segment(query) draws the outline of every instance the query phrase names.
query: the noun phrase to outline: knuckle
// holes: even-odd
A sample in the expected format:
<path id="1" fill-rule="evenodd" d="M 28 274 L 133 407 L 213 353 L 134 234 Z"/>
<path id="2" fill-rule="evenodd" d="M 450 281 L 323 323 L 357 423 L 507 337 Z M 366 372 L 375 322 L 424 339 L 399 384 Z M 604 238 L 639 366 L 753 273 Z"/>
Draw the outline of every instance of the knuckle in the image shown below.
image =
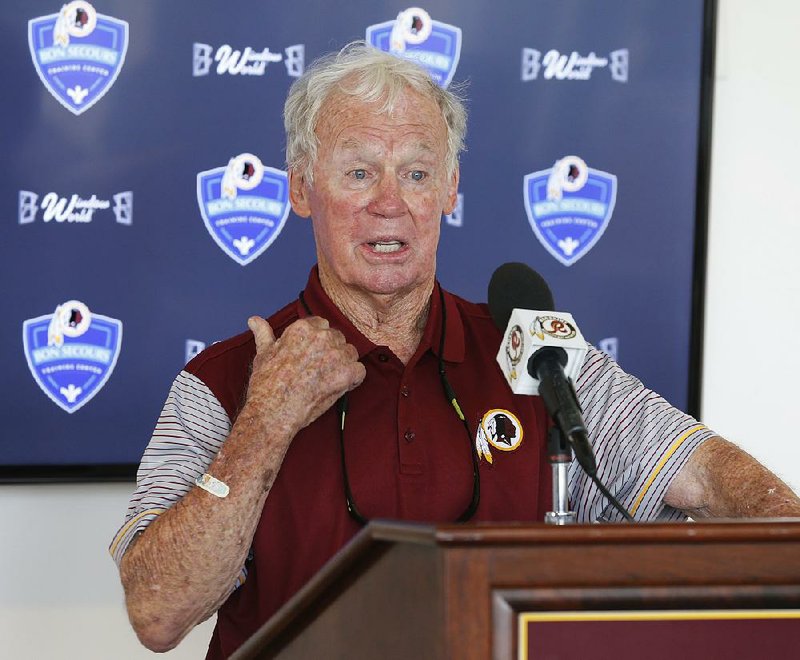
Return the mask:
<path id="1" fill-rule="evenodd" d="M 334 345 L 346 344 L 346 339 L 342 332 L 334 328 L 330 328 L 329 331 L 331 339 Z"/>
<path id="2" fill-rule="evenodd" d="M 309 316 L 302 320 L 312 327 L 320 329 L 325 329 L 329 327 L 329 323 L 327 319 L 321 317 L 313 316 Z"/>

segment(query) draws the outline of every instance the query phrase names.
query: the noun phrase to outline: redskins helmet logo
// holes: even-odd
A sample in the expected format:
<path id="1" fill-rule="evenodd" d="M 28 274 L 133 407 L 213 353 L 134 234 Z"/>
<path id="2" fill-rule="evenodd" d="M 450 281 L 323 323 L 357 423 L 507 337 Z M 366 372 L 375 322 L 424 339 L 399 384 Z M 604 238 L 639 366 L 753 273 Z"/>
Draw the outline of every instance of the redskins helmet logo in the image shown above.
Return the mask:
<path id="1" fill-rule="evenodd" d="M 64 5 L 58 15 L 53 31 L 53 44 L 58 46 L 65 47 L 70 44 L 70 37 L 81 38 L 88 36 L 93 32 L 97 24 L 97 13 L 91 4 L 83 0 L 77 0 Z"/>
<path id="2" fill-rule="evenodd" d="M 430 15 L 423 9 L 418 7 L 411 7 L 399 13 L 391 33 L 390 42 L 390 52 L 400 54 L 406 52 L 406 44 L 418 45 L 424 43 L 431 34 L 433 25 Z"/>
<path id="3" fill-rule="evenodd" d="M 243 153 L 230 159 L 224 173 L 221 185 L 223 198 L 235 199 L 239 190 L 250 191 L 256 188 L 262 181 L 265 169 L 260 159 L 255 155 L 248 153 Z"/>
<path id="4" fill-rule="evenodd" d="M 92 316 L 87 306 L 82 302 L 75 300 L 70 300 L 58 306 L 54 312 L 48 328 L 48 346 L 62 346 L 65 337 L 76 338 L 84 334 L 91 325 Z"/>

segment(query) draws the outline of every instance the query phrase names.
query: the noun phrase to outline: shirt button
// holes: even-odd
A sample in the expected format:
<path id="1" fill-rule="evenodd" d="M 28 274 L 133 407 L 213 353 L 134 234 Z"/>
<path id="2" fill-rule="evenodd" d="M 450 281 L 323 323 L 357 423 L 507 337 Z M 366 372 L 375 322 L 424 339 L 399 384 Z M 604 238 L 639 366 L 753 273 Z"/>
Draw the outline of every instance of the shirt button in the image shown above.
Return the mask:
<path id="1" fill-rule="evenodd" d="M 384 353 L 380 353 L 378 356 L 379 361 L 384 363 L 388 361 L 388 355 L 387 355 Z"/>
<path id="2" fill-rule="evenodd" d="M 403 385 L 400 390 L 401 395 L 404 397 L 408 397 L 410 393 L 409 389 L 407 386 Z"/>
<path id="3" fill-rule="evenodd" d="M 405 440 L 410 443 L 411 442 L 415 439 L 415 434 L 411 429 L 407 430 L 404 436 Z"/>

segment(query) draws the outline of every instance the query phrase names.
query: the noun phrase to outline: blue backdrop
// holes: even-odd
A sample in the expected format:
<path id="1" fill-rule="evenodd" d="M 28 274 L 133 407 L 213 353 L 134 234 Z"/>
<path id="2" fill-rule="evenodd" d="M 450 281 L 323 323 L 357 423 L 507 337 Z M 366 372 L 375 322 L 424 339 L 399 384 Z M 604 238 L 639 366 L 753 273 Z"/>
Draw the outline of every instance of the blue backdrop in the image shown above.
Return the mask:
<path id="1" fill-rule="evenodd" d="M 472 300 L 485 300 L 490 273 L 504 261 L 524 261 L 550 282 L 559 309 L 572 312 L 587 339 L 615 355 L 621 365 L 680 408 L 688 404 L 703 41 L 703 3 L 698 0 L 625 1 L 565 0 L 494 3 L 430 0 L 417 10 L 402 2 L 354 0 L 333 7 L 329 2 L 137 2 L 7 1 L 0 20 L 2 75 L 2 274 L 5 308 L 0 328 L 4 373 L 0 386 L 4 431 L 0 445 L 0 477 L 89 473 L 81 466 L 100 465 L 99 474 L 127 473 L 141 455 L 172 380 L 190 355 L 203 345 L 243 331 L 251 313 L 267 315 L 295 297 L 315 260 L 310 223 L 289 213 L 285 218 L 283 103 L 289 85 L 311 60 L 352 40 L 371 38 L 377 45 L 423 62 L 442 84 L 465 84 L 470 116 L 457 213 L 443 220 L 438 276 L 446 287 Z M 233 194 L 225 197 L 223 176 L 235 168 L 255 175 L 236 179 Z"/>

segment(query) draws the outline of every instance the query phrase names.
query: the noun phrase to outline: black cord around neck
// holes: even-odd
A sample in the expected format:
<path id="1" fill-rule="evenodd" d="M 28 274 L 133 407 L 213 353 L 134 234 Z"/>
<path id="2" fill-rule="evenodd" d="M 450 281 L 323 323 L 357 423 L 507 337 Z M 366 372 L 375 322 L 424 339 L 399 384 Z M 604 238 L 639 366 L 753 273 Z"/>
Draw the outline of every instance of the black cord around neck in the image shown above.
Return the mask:
<path id="1" fill-rule="evenodd" d="M 467 436 L 473 467 L 473 490 L 471 499 L 469 504 L 456 520 L 457 524 L 471 519 L 477 510 L 480 500 L 480 474 L 477 454 L 473 446 L 472 434 L 454 391 L 447 377 L 444 361 L 444 355 L 447 325 L 447 315 L 443 290 L 439 286 L 439 291 L 442 319 L 442 326 L 438 354 L 438 370 L 445 397 L 464 426 Z M 346 507 L 349 515 L 360 525 L 366 525 L 369 521 L 359 510 L 355 503 L 348 476 L 344 438 L 346 418 L 349 406 L 349 399 L 346 392 L 336 401 L 336 408 L 339 418 L 340 451 Z M 313 315 L 301 291 L 299 295 L 299 299 L 308 315 Z"/>

